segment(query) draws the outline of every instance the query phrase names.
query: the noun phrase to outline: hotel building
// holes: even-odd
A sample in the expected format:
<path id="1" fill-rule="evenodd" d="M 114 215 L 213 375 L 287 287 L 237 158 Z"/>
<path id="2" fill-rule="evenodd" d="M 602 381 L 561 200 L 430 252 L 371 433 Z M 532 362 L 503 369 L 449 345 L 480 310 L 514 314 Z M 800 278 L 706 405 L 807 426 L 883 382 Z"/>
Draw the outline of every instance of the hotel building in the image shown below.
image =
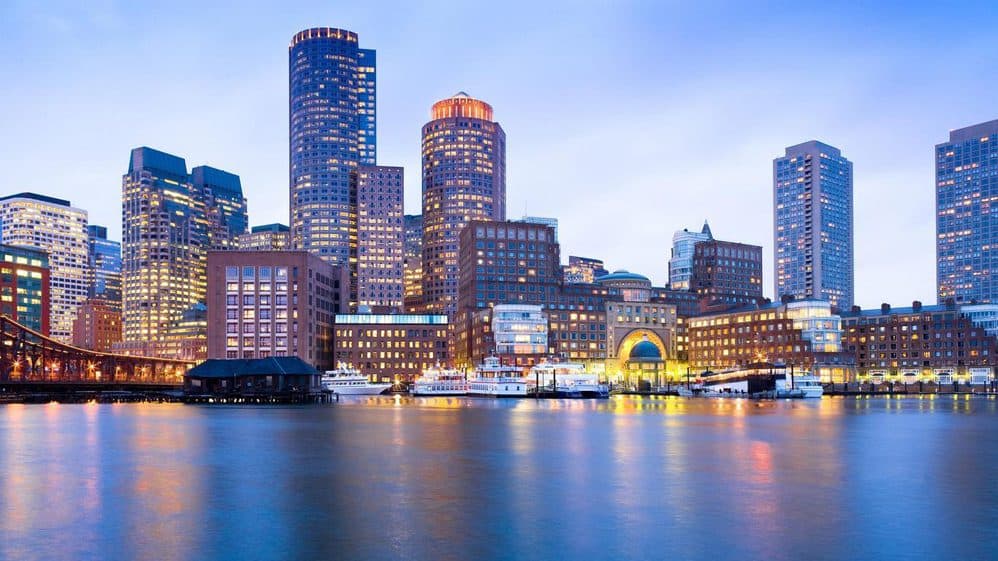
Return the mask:
<path id="1" fill-rule="evenodd" d="M 505 221 L 505 201 L 506 193 L 505 170 L 506 145 L 504 129 L 493 119 L 493 108 L 488 104 L 460 92 L 453 97 L 439 101 L 432 106 L 432 120 L 422 127 L 422 181 L 424 233 L 423 254 L 423 307 L 426 312 L 453 314 L 457 309 L 459 275 L 458 246 L 462 228 L 471 220 Z"/>
<path id="2" fill-rule="evenodd" d="M 8 317 L 26 327 L 47 336 L 50 332 L 50 272 L 48 262 L 48 256 L 45 252 L 22 247 L 0 245 L 0 314 Z"/>
<path id="3" fill-rule="evenodd" d="M 337 314 L 334 319 L 333 356 L 335 363 L 351 366 L 373 379 L 396 382 L 412 382 L 423 370 L 437 365 L 446 367 L 452 364 L 448 349 L 448 324 L 446 315 L 392 314 Z"/>
<path id="4" fill-rule="evenodd" d="M 211 251 L 208 257 L 208 339 L 207 350 L 208 358 L 265 358 L 273 356 L 296 356 L 320 370 L 332 369 L 332 331 L 334 315 L 346 311 L 349 277 L 346 267 L 335 266 L 306 251 Z"/>
<path id="5" fill-rule="evenodd" d="M 357 34 L 347 30 L 331 28 L 311 28 L 295 34 L 289 46 L 289 173 L 290 223 L 292 248 L 313 252 L 334 265 L 349 265 L 352 250 L 351 241 L 356 235 L 356 211 L 351 192 L 351 174 L 359 165 L 376 165 L 376 54 L 373 49 L 360 49 Z"/>
<path id="6" fill-rule="evenodd" d="M 998 229 L 995 212 L 998 207 L 998 119 L 950 131 L 948 142 L 937 145 L 935 151 L 936 185 L 936 225 L 937 289 L 938 302 L 942 303 L 951 298 L 957 303 L 998 303 Z"/>
<path id="7" fill-rule="evenodd" d="M 350 244 L 355 249 L 351 256 L 351 296 L 354 310 L 358 305 L 377 312 L 402 312 L 404 291 L 403 265 L 404 259 L 403 196 L 404 188 L 403 168 L 384 166 L 360 166 L 352 173 L 353 189 L 356 194 L 356 241 Z"/>
<path id="8" fill-rule="evenodd" d="M 829 301 L 834 309 L 847 310 L 854 304 L 853 216 L 853 163 L 842 156 L 839 149 L 817 141 L 810 141 L 786 148 L 784 156 L 774 159 L 773 166 L 775 296 L 779 299 L 786 295 L 799 299 L 820 299 Z"/>
<path id="9" fill-rule="evenodd" d="M 50 336 L 65 343 L 72 342 L 72 325 L 79 307 L 87 298 L 90 287 L 88 228 L 88 216 L 86 211 L 72 206 L 69 201 L 31 193 L 21 193 L 0 198 L 0 243 L 43 251 L 48 255 L 50 303 Z"/>

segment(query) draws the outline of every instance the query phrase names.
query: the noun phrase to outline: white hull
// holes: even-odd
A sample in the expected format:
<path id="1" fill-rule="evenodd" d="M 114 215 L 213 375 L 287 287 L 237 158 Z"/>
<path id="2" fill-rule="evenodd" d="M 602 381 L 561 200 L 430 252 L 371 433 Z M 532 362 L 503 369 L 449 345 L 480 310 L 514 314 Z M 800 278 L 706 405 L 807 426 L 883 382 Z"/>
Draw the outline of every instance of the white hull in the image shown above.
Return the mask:
<path id="1" fill-rule="evenodd" d="M 462 396 L 468 394 L 468 387 L 467 383 L 429 383 L 423 384 L 416 382 L 410 390 L 411 395 L 416 396 Z"/>
<path id="2" fill-rule="evenodd" d="M 527 394 L 527 385 L 526 380 L 489 380 L 479 381 L 473 380 L 469 382 L 468 395 L 472 396 L 493 397 L 525 397 Z"/>
<path id="3" fill-rule="evenodd" d="M 340 395 L 377 395 L 382 393 L 387 389 L 391 387 L 391 383 L 385 383 L 371 384 L 360 386 L 355 385 L 347 386 L 339 386 L 331 385 L 326 387 L 327 390 Z"/>

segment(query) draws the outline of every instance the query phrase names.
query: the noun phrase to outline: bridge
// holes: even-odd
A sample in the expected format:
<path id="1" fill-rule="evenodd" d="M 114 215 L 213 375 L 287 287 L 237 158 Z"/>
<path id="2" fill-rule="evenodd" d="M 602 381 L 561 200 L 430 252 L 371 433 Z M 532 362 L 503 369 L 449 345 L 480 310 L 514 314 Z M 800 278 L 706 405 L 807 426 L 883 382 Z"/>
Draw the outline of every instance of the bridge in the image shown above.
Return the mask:
<path id="1" fill-rule="evenodd" d="M 183 375 L 196 364 L 192 361 L 125 355 L 88 350 L 62 343 L 24 326 L 5 316 L 0 316 L 0 386 L 29 386 L 92 387 L 96 388 L 125 387 L 143 388 L 180 386 L 183 382 Z"/>

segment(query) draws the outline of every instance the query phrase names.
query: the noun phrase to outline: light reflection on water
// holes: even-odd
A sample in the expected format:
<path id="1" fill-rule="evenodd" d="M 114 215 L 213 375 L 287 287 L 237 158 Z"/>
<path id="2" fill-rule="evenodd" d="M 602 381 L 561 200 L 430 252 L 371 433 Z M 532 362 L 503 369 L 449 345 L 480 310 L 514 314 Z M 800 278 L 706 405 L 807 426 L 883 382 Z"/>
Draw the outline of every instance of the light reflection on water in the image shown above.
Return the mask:
<path id="1" fill-rule="evenodd" d="M 992 476 L 998 463 L 997 400 L 936 395 L 918 398 L 828 398 L 812 401 L 755 402 L 747 400 L 615 397 L 609 400 L 505 400 L 380 396 L 348 398 L 329 407 L 199 407 L 157 404 L 0 406 L 0 559 L 492 559 L 886 559 L 987 559 L 998 544 L 998 488 Z"/>

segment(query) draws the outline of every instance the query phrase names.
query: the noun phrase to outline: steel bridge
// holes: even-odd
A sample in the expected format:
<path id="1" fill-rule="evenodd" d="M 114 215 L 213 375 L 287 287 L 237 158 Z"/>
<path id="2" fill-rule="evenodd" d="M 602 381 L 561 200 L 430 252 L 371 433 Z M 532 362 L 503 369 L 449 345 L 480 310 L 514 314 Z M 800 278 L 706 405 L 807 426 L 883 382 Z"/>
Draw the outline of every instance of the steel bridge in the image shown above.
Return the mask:
<path id="1" fill-rule="evenodd" d="M 183 384 L 183 375 L 196 363 L 192 361 L 114 354 L 83 349 L 57 341 L 17 323 L 6 316 L 0 316 L 0 383 L 46 384 L 51 383 L 89 385 L 133 385 L 137 386 L 178 385 Z"/>

